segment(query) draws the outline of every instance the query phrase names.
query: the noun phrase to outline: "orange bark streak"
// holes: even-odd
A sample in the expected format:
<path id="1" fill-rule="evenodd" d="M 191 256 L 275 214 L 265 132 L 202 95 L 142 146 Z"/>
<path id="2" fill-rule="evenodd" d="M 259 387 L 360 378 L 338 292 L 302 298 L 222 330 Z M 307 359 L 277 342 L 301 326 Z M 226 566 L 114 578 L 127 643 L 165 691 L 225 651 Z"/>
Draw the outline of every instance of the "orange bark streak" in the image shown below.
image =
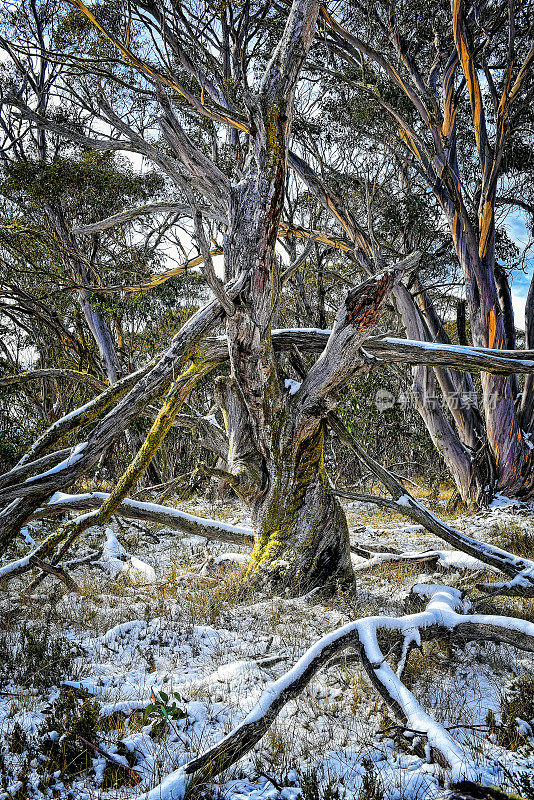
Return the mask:
<path id="1" fill-rule="evenodd" d="M 481 138 L 481 128 L 483 111 L 481 91 L 473 60 L 468 51 L 464 34 L 462 30 L 461 21 L 461 8 L 463 0 L 454 0 L 452 5 L 453 21 L 453 35 L 457 48 L 459 57 L 467 83 L 470 97 L 473 109 L 473 121 L 475 132 L 475 136 L 477 147 L 480 152 Z"/>
<path id="2" fill-rule="evenodd" d="M 486 255 L 493 222 L 493 205 L 490 201 L 486 201 L 483 207 L 480 217 L 480 230 L 479 255 L 481 259 L 484 259 Z"/>
<path id="3" fill-rule="evenodd" d="M 490 349 L 494 347 L 496 332 L 496 320 L 495 307 L 492 307 L 489 314 L 489 325 L 488 338 L 489 343 L 488 345 Z"/>

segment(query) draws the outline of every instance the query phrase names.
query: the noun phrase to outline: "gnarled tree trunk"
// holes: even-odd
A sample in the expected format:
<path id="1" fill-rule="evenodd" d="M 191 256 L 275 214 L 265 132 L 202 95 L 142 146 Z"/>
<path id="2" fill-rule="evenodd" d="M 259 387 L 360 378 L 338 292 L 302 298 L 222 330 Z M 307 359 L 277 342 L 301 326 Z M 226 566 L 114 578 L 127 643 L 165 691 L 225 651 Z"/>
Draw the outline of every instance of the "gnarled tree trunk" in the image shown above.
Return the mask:
<path id="1" fill-rule="evenodd" d="M 272 588 L 289 587 L 294 594 L 302 594 L 315 587 L 352 582 L 354 577 L 350 558 L 349 539 L 346 517 L 331 489 L 325 472 L 323 455 L 324 437 L 324 422 L 316 420 L 303 438 L 295 435 L 295 431 L 282 431 L 282 439 L 286 440 L 277 460 L 269 471 L 269 489 L 252 506 L 257 534 L 249 569 L 250 578 L 267 581 Z"/>

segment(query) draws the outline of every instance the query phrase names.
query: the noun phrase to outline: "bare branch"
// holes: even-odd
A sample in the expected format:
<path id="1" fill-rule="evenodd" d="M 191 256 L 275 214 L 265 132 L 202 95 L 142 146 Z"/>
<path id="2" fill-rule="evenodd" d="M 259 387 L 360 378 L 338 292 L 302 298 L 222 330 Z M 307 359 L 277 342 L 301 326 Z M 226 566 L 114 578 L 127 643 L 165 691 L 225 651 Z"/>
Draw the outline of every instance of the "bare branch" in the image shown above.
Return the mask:
<path id="1" fill-rule="evenodd" d="M 172 773 L 156 788 L 142 795 L 142 800 L 156 800 L 163 795 L 183 800 L 195 785 L 212 779 L 247 754 L 264 735 L 285 705 L 300 694 L 316 673 L 349 647 L 357 649 L 370 680 L 403 725 L 425 737 L 431 746 L 449 765 L 454 780 L 464 777 L 477 779 L 478 768 L 454 735 L 428 715 L 388 663 L 378 644 L 378 634 L 381 630 L 396 631 L 408 653 L 411 644 L 443 635 L 462 645 L 473 640 L 505 642 L 528 652 L 534 652 L 534 624 L 507 617 L 464 614 L 460 592 L 456 589 L 420 585 L 416 588 L 419 595 L 430 599 L 424 611 L 398 618 L 381 616 L 359 619 L 326 635 L 307 650 L 293 667 L 265 689 L 259 700 L 243 721 L 219 742 Z"/>
<path id="2" fill-rule="evenodd" d="M 171 213 L 179 214 L 190 217 L 194 217 L 194 210 L 189 206 L 182 203 L 172 202 L 161 202 L 157 203 L 152 203 L 141 206 L 118 213 L 94 223 L 73 228 L 71 232 L 75 235 L 82 234 L 91 234 L 103 231 L 120 224 L 131 221 L 140 217 L 147 215 L 163 213 Z M 207 208 L 202 208 L 202 213 L 224 224 L 226 221 L 224 217 Z"/>
<path id="3" fill-rule="evenodd" d="M 85 372 L 79 372 L 75 370 L 48 368 L 46 369 L 38 369 L 12 375 L 4 375 L 0 377 L 0 386 L 6 386 L 25 383 L 34 380 L 49 378 L 56 378 L 79 382 L 84 384 L 89 385 L 102 391 L 106 388 L 105 384 L 97 378 Z"/>
<path id="4" fill-rule="evenodd" d="M 199 114 L 212 120 L 224 123 L 241 130 L 247 130 L 246 124 L 228 115 L 224 109 L 218 110 L 207 107 L 203 102 L 175 80 L 152 67 L 136 55 L 126 46 L 116 39 L 81 0 L 69 0 L 69 2 L 81 11 L 102 34 L 123 54 L 130 64 L 151 81 L 155 83 L 167 86 L 180 94 L 191 106 Z"/>
<path id="5" fill-rule="evenodd" d="M 204 231 L 201 211 L 197 208 L 194 215 L 194 224 L 195 234 L 202 256 L 202 264 L 201 269 L 208 285 L 220 303 L 226 314 L 230 317 L 234 316 L 236 309 L 234 303 L 228 296 L 225 291 L 222 283 L 216 275 L 207 240 Z"/>
<path id="6" fill-rule="evenodd" d="M 189 535 L 200 536 L 216 541 L 223 541 L 234 545 L 252 546 L 254 539 L 253 532 L 249 529 L 191 515 L 174 508 L 147 502 L 143 502 L 125 498 L 113 513 L 118 516 L 130 519 L 153 522 Z M 76 495 L 58 494 L 45 506 L 35 512 L 32 518 L 37 519 L 71 511 L 81 511 L 98 510 L 109 497 L 109 493 L 97 492 Z"/>

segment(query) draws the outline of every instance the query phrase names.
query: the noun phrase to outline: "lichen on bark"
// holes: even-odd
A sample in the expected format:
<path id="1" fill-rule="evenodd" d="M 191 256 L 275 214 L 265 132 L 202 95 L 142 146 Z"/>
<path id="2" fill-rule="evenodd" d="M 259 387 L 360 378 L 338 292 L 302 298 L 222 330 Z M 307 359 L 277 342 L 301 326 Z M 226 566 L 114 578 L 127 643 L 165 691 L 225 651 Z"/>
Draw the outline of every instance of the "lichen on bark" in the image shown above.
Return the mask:
<path id="1" fill-rule="evenodd" d="M 281 436 L 288 444 L 275 460 L 269 476 L 269 489 L 257 504 L 254 514 L 258 521 L 256 542 L 252 552 L 248 575 L 249 581 L 266 583 L 272 588 L 289 590 L 293 594 L 301 594 L 319 586 L 352 581 L 353 575 L 350 560 L 348 530 L 344 513 L 330 490 L 324 466 L 324 425 L 319 419 L 312 434 L 300 441 L 293 436 Z"/>

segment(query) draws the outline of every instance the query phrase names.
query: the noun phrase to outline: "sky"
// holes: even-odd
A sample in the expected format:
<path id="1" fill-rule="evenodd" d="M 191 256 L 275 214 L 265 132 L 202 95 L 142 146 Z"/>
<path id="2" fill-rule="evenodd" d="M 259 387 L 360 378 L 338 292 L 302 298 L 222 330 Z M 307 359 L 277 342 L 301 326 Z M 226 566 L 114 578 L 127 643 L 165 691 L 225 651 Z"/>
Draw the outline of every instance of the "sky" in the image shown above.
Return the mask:
<path id="1" fill-rule="evenodd" d="M 526 270 L 517 270 L 513 273 L 511 285 L 512 297 L 513 302 L 516 328 L 524 331 L 525 325 L 524 317 L 525 307 L 525 302 L 534 268 L 534 251 L 530 248 L 529 255 L 526 261 Z M 526 228 L 524 215 L 520 213 L 515 213 L 510 215 L 506 221 L 505 225 L 511 238 L 522 253 L 530 238 L 528 229 Z"/>

